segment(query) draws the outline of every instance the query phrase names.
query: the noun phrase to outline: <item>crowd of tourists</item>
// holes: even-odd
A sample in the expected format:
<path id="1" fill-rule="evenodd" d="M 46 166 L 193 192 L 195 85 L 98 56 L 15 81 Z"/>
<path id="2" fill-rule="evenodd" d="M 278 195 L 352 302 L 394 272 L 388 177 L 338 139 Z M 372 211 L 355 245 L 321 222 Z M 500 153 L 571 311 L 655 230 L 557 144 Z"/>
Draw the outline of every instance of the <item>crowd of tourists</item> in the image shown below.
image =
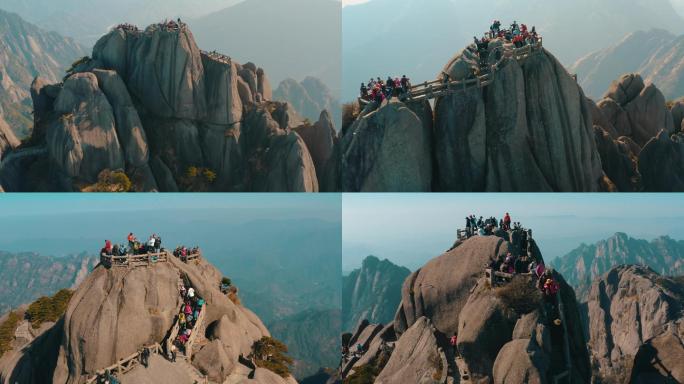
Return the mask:
<path id="1" fill-rule="evenodd" d="M 517 48 L 522 48 L 528 45 L 534 46 L 540 41 L 540 37 L 534 26 L 529 30 L 527 24 L 519 24 L 515 20 L 510 26 L 510 28 L 502 28 L 502 23 L 498 20 L 494 20 L 488 32 L 481 37 L 473 36 L 474 44 L 469 47 L 470 50 L 478 54 L 480 61 L 480 66 L 484 67 L 488 65 L 491 52 L 489 49 L 490 42 L 498 40 L 512 44 Z M 503 53 L 500 49 L 495 51 L 495 60 L 500 60 Z"/>
<path id="2" fill-rule="evenodd" d="M 466 216 L 466 225 L 465 229 L 466 233 L 466 237 L 479 236 L 486 236 L 493 235 L 495 230 L 499 228 L 505 231 L 508 231 L 512 229 L 523 229 L 519 222 L 512 223 L 510 214 L 506 213 L 502 219 L 498 220 L 493 216 L 486 219 L 481 216 L 478 218 L 474 215 Z"/>
<path id="3" fill-rule="evenodd" d="M 180 18 L 176 19 L 178 20 L 164 20 L 164 21 L 157 24 L 158 28 L 165 31 L 170 32 L 175 32 L 179 31 L 185 27 L 185 23 L 182 22 Z"/>
<path id="4" fill-rule="evenodd" d="M 138 32 L 140 31 L 138 27 L 135 25 L 128 23 L 124 23 L 117 25 L 115 29 L 119 29 L 130 32 Z"/>
<path id="5" fill-rule="evenodd" d="M 202 307 L 205 303 L 204 299 L 198 296 L 193 287 L 188 286 L 184 282 L 179 289 L 179 294 L 183 300 L 183 304 L 177 317 L 179 326 L 178 334 L 172 344 L 169 352 L 169 358 L 172 362 L 176 362 L 176 352 L 179 350 L 185 354 L 188 341 L 191 336 L 202 309 Z"/>
<path id="6" fill-rule="evenodd" d="M 400 78 L 393 78 L 389 75 L 385 82 L 379 77 L 375 79 L 371 79 L 366 83 L 361 83 L 360 90 L 360 95 L 361 99 L 371 102 L 375 102 L 379 105 L 384 101 L 393 97 L 399 97 L 408 93 L 411 87 L 410 79 L 405 74 Z"/>
<path id="7" fill-rule="evenodd" d="M 196 246 L 192 248 L 188 248 L 185 246 L 179 246 L 174 249 L 173 254 L 176 258 L 178 258 L 182 261 L 187 261 L 188 256 L 194 255 L 200 253 L 200 247 Z"/>
<path id="8" fill-rule="evenodd" d="M 145 243 L 137 239 L 133 233 L 129 233 L 127 237 L 127 244 L 113 244 L 111 240 L 105 240 L 105 244 L 101 251 L 101 255 L 112 256 L 140 255 L 158 253 L 162 252 L 161 241 L 161 237 L 156 234 L 152 234 Z"/>

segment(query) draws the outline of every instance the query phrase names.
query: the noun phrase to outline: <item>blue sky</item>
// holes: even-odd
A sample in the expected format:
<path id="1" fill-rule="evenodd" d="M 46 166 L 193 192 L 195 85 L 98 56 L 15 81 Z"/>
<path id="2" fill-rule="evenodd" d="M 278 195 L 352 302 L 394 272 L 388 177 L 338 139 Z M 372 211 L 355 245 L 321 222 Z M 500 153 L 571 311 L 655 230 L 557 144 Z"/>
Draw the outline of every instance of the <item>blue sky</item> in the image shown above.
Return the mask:
<path id="1" fill-rule="evenodd" d="M 365 256 L 372 254 L 414 269 L 448 249 L 455 239 L 457 229 L 464 227 L 464 217 L 472 213 L 482 217 L 495 216 L 499 218 L 506 212 L 510 212 L 514 221 L 521 221 L 523 225 L 534 230 L 535 236 L 545 257 L 551 259 L 565 254 L 582 243 L 593 243 L 619 232 L 624 232 L 634 237 L 650 240 L 662 235 L 668 235 L 676 239 L 684 239 L 684 195 L 680 194 L 427 194 L 345 194 L 343 198 L 343 271 L 347 272 L 358 267 Z"/>

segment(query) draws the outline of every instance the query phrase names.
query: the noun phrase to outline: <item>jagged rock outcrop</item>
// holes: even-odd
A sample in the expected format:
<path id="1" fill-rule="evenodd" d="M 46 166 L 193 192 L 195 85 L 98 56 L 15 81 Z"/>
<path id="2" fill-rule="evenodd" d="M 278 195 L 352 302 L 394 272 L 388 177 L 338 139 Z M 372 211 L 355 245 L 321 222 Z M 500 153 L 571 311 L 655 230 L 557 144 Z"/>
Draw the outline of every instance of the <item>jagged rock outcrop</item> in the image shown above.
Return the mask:
<path id="1" fill-rule="evenodd" d="M 329 167 L 328 163 L 333 157 L 334 148 L 338 141 L 335 127 L 330 114 L 327 110 L 323 110 L 320 115 L 317 122 L 312 125 L 308 124 L 303 124 L 293 129 L 305 142 L 315 166 L 318 180 L 323 180 Z"/>
<path id="2" fill-rule="evenodd" d="M 642 178 L 645 191 L 652 192 L 679 192 L 684 191 L 684 131 L 671 136 L 665 131 L 661 131 L 657 136 L 649 141 L 640 152 L 638 163 L 638 169 Z"/>
<path id="3" fill-rule="evenodd" d="M 637 192 L 641 190 L 641 179 L 640 174 L 637 169 L 637 164 L 640 148 L 632 139 L 626 136 L 621 136 L 617 139 L 599 126 L 594 126 L 595 136 L 598 151 L 601 157 L 603 169 L 606 175 L 619 191 L 624 192 Z"/>
<path id="4" fill-rule="evenodd" d="M 662 277 L 649 268 L 633 265 L 615 267 L 593 283 L 588 301 L 589 315 L 590 344 L 593 359 L 600 375 L 604 377 L 619 377 L 629 374 L 628 369 L 634 364 L 633 378 L 649 371 L 644 366 L 652 363 L 653 356 L 661 356 L 663 360 L 661 364 L 652 364 L 654 369 L 664 368 L 669 372 L 681 367 L 681 360 L 669 359 L 674 353 L 682 354 L 681 338 L 684 333 L 684 287 L 679 283 Z M 666 352 L 671 341 L 679 348 Z M 680 368 L 678 372 L 680 381 L 684 372 Z M 651 353 L 661 348 L 659 353 Z M 635 360 L 637 353 L 641 355 Z M 649 381 L 655 383 L 664 381 Z"/>
<path id="5" fill-rule="evenodd" d="M 663 384 L 677 382 L 684 382 L 684 366 L 681 361 L 684 361 L 684 338 L 681 333 L 678 335 L 673 332 L 666 332 L 646 342 L 639 349 L 635 357 L 633 366 L 630 377 L 632 383 L 637 384 Z"/>
<path id="6" fill-rule="evenodd" d="M 2 159 L 4 154 L 19 146 L 20 143 L 14 133 L 9 126 L 5 121 L 2 116 L 1 109 L 0 112 L 0 160 Z"/>
<path id="7" fill-rule="evenodd" d="M 528 382 L 544 383 L 568 374 L 572 383 L 587 383 L 591 375 L 590 363 L 582 328 L 579 308 L 573 291 L 560 274 L 553 273 L 561 289 L 551 305 L 534 286 L 535 280 L 530 276 L 519 276 L 515 287 L 500 286 L 492 287 L 483 275 L 485 266 L 511 252 L 516 255 L 528 255 L 527 247 L 523 247 L 522 232 L 517 230 L 509 232 L 498 231 L 492 236 L 478 236 L 456 243 L 455 248 L 430 262 L 407 278 L 402 289 L 402 301 L 393 323 L 384 327 L 361 322 L 354 335 L 347 335 L 347 343 L 353 351 L 355 343 L 360 340 L 366 351 L 361 357 L 356 356 L 344 361 L 340 372 L 343 377 L 351 377 L 365 365 L 379 372 L 374 382 L 405 382 L 436 383 L 460 382 L 462 373 L 473 382 L 515 383 Z M 506 297 L 506 289 L 525 289 L 526 306 L 516 305 Z M 458 347 L 460 358 L 455 357 L 447 341 L 454 333 L 458 333 Z M 543 260 L 535 242 L 531 239 L 529 252 L 535 259 Z M 369 341 L 364 335 L 376 335 Z"/>
<path id="8" fill-rule="evenodd" d="M 381 260 L 374 256 L 369 256 L 363 260 L 361 268 L 353 271 L 348 275 L 343 277 L 342 286 L 342 300 L 343 330 L 349 330 L 361 320 L 366 319 L 371 322 L 385 324 L 391 322 L 401 299 L 401 288 L 404 281 L 411 272 L 408 268 L 398 266 L 387 260 Z"/>
<path id="9" fill-rule="evenodd" d="M 621 265 L 646 265 L 663 275 L 678 275 L 684 273 L 684 241 L 675 240 L 667 236 L 660 237 L 649 241 L 633 238 L 624 233 L 616 233 L 615 235 L 591 245 L 583 244 L 564 256 L 554 259 L 551 263 L 567 280 L 574 287 L 580 301 L 586 301 L 592 284 L 598 278 L 609 272 L 611 268 Z"/>
<path id="10" fill-rule="evenodd" d="M 413 108 L 400 102 L 393 100 L 374 111 L 372 106 L 368 106 L 363 113 L 344 134 L 341 139 L 341 182 L 342 190 L 352 192 L 426 192 L 431 190 L 432 180 L 431 145 L 431 119 L 430 107 L 428 103 Z"/>
<path id="11" fill-rule="evenodd" d="M 137 351 L 144 345 L 162 343 L 172 326 L 181 303 L 178 287 L 183 276 L 207 303 L 203 329 L 207 329 L 199 337 L 208 342 L 196 344 L 191 363 L 194 368 L 206 375 L 214 382 L 244 382 L 250 372 L 239 361 L 241 355 L 247 357 L 255 340 L 271 335 L 256 315 L 241 305 L 235 303 L 219 290 L 222 273 L 202 259 L 188 264 L 171 256 L 170 261 L 140 268 L 106 268 L 99 265 L 76 290 L 63 317 L 42 335 L 15 354 L 1 358 L 0 382 L 45 383 L 81 383 L 95 372 Z M 258 367 L 251 382 L 262 383 L 293 383 L 293 378 L 285 379 Z M 151 377 L 151 383 L 164 379 Z"/>
<path id="12" fill-rule="evenodd" d="M 243 65 L 222 54 L 200 51 L 186 24 L 152 24 L 144 32 L 131 27 L 116 27 L 100 39 L 93 49 L 93 57 L 77 63 L 63 85 L 50 85 L 38 78 L 32 86 L 38 132 L 46 134 L 44 139 L 39 135 L 31 140 L 32 145 L 48 148 L 42 167 L 26 166 L 22 171 L 24 179 L 50 179 L 49 190 L 78 190 L 97 181 L 103 170 L 123 170 L 131 180 L 136 191 L 237 191 L 318 192 L 318 179 L 307 145 L 292 128 L 299 123 L 293 119 L 283 119 L 279 113 L 288 109 L 287 104 L 272 101 L 272 91 L 266 73 L 251 62 Z M 31 191 L 32 185 L 21 188 Z"/>

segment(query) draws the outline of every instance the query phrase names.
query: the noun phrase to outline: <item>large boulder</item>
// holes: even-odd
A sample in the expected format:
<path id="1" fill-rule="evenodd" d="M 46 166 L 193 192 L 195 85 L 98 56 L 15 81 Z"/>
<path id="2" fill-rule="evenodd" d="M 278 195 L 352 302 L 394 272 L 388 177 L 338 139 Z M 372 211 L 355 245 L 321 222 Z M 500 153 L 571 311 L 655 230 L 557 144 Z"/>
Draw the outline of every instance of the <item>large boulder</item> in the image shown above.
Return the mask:
<path id="1" fill-rule="evenodd" d="M 73 178 L 78 178 L 88 182 L 96 180 L 99 173 L 105 169 L 124 169 L 124 156 L 117 136 L 114 112 L 104 93 L 100 90 L 96 76 L 91 73 L 80 73 L 70 77 L 65 83 L 54 104 L 55 112 L 61 116 L 48 131 L 47 138 L 47 145 L 49 156 L 60 171 Z"/>
<path id="2" fill-rule="evenodd" d="M 574 80 L 554 57 L 545 51 L 530 55 L 523 63 L 506 58 L 486 88 L 472 87 L 465 90 L 458 90 L 437 99 L 435 107 L 435 163 L 437 179 L 435 183 L 440 191 L 587 191 L 598 191 L 602 174 L 600 157 L 595 147 L 591 108 L 588 101 Z M 462 60 L 468 61 L 466 49 Z M 460 76 L 457 72 L 450 76 Z"/>
<path id="3" fill-rule="evenodd" d="M 610 88 L 598 106 L 612 124 L 619 135 L 631 137 L 638 145 L 642 147 L 662 130 L 670 134 L 675 131 L 675 125 L 673 121 L 673 115 L 667 107 L 665 98 L 661 91 L 652 84 L 645 84 L 640 75 L 636 74 L 626 74 L 612 83 Z"/>
<path id="4" fill-rule="evenodd" d="M 496 236 L 472 237 L 452 250 L 430 261 L 420 269 L 414 272 L 406 279 L 402 288 L 402 300 L 394 322 L 396 331 L 401 334 L 410 327 L 421 317 L 429 314 L 430 319 L 437 329 L 445 334 L 450 335 L 458 331 L 460 315 L 468 300 L 472 289 L 483 271 L 483 267 L 500 256 L 505 256 L 511 247 L 504 239 Z"/>
<path id="5" fill-rule="evenodd" d="M 656 384 L 679 383 L 684 382 L 684 345 L 683 334 L 678 334 L 672 331 L 668 331 L 648 341 L 641 346 L 636 353 L 631 374 L 631 382 L 635 384 Z"/>
<path id="6" fill-rule="evenodd" d="M 352 192 L 423 192 L 430 191 L 432 186 L 432 170 L 430 150 L 431 133 L 426 124 L 416 112 L 403 103 L 394 100 L 375 110 L 359 117 L 341 139 L 342 163 L 342 190 Z"/>
<path id="7" fill-rule="evenodd" d="M 6 153 L 19 146 L 20 142 L 14 133 L 4 119 L 0 113 L 0 161 Z"/>
<path id="8" fill-rule="evenodd" d="M 589 343 L 592 353 L 592 357 L 597 363 L 600 373 L 605 376 L 619 374 L 629 367 L 636 354 L 646 341 L 659 335 L 666 329 L 675 327 L 682 318 L 682 295 L 656 273 L 648 268 L 640 266 L 620 266 L 613 269 L 592 284 L 588 304 L 590 338 Z"/>
<path id="9" fill-rule="evenodd" d="M 640 153 L 638 160 L 638 169 L 641 176 L 644 189 L 649 192 L 671 192 L 684 191 L 684 132 L 670 136 L 666 131 L 661 131 L 657 136 L 649 141 L 643 148 Z"/>
<path id="10" fill-rule="evenodd" d="M 548 383 L 546 372 L 550 364 L 548 357 L 541 349 L 534 339 L 516 339 L 506 344 L 499 352 L 493 367 L 493 380 L 494 384 L 517 384 L 522 383 L 537 384 Z"/>
<path id="11" fill-rule="evenodd" d="M 404 382 L 409 383 L 424 384 L 433 383 L 439 380 L 446 371 L 447 367 L 442 362 L 443 353 L 438 347 L 434 328 L 428 318 L 421 317 L 416 322 L 401 338 L 397 343 L 391 357 L 375 381 L 376 384 L 387 384 Z"/>
<path id="12" fill-rule="evenodd" d="M 637 158 L 638 152 L 634 154 L 632 147 L 633 142 L 630 138 L 625 136 L 615 139 L 601 127 L 595 126 L 595 136 L 598 151 L 601 157 L 603 169 L 607 176 L 621 192 L 636 192 L 640 190 L 639 177 L 637 170 Z"/>
<path id="13" fill-rule="evenodd" d="M 319 180 L 322 179 L 328 162 L 332 158 L 334 147 L 337 137 L 333 122 L 330 114 L 326 111 L 322 111 L 318 120 L 314 125 L 306 124 L 302 125 L 293 129 L 305 142 L 314 163 Z"/>

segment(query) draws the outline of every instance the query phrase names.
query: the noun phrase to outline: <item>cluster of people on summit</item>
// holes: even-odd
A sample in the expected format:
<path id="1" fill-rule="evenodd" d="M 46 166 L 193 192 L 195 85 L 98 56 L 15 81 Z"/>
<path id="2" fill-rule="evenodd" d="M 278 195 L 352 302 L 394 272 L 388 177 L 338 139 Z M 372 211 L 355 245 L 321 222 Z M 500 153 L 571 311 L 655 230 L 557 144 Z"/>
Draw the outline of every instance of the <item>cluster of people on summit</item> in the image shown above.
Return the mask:
<path id="1" fill-rule="evenodd" d="M 164 21 L 157 24 L 158 27 L 162 30 L 169 32 L 179 31 L 183 28 L 184 28 L 186 24 L 182 22 L 180 18 L 176 19 L 178 20 L 164 20 Z"/>
<path id="2" fill-rule="evenodd" d="M 519 24 L 515 20 L 510 26 L 510 28 L 502 28 L 502 23 L 498 20 L 494 20 L 490 28 L 489 32 L 485 33 L 482 38 L 474 37 L 474 41 L 478 48 L 478 50 L 482 48 L 486 48 L 485 44 L 488 45 L 490 41 L 497 39 L 501 39 L 505 42 L 514 44 L 515 48 L 521 48 L 527 45 L 534 45 L 539 41 L 540 37 L 537 32 L 535 26 L 530 30 L 526 24 Z"/>
<path id="3" fill-rule="evenodd" d="M 512 225 L 510 213 L 506 213 L 502 219 L 498 220 L 494 217 L 491 217 L 485 220 L 481 215 L 478 220 L 475 215 L 466 216 L 466 225 L 465 229 L 466 237 L 469 238 L 473 236 L 487 236 L 492 235 L 497 228 L 500 228 L 505 231 L 508 231 L 512 229 L 520 229 L 522 228 L 519 222 L 513 223 L 513 228 Z"/>
<path id="4" fill-rule="evenodd" d="M 411 87 L 410 79 L 405 74 L 400 78 L 392 78 L 390 75 L 385 82 L 379 76 L 376 80 L 371 78 L 367 83 L 361 83 L 360 90 L 360 99 L 380 104 L 387 99 L 389 99 L 394 96 L 399 97 L 408 93 Z"/>
<path id="5" fill-rule="evenodd" d="M 200 253 L 200 248 L 196 246 L 190 249 L 189 250 L 186 246 L 182 245 L 177 247 L 176 248 L 173 253 L 174 256 L 182 261 L 187 261 L 188 256 L 194 255 Z"/>
<path id="6" fill-rule="evenodd" d="M 120 29 L 125 31 L 134 32 L 139 32 L 140 30 L 137 26 L 129 23 L 123 23 L 116 26 L 115 29 Z"/>
<path id="7" fill-rule="evenodd" d="M 101 250 L 101 255 L 112 256 L 140 255 L 158 253 L 162 252 L 161 241 L 161 237 L 156 234 L 151 235 L 146 242 L 139 241 L 133 233 L 128 233 L 127 240 L 128 245 L 122 244 L 113 244 L 111 240 L 105 240 L 105 245 Z"/>

